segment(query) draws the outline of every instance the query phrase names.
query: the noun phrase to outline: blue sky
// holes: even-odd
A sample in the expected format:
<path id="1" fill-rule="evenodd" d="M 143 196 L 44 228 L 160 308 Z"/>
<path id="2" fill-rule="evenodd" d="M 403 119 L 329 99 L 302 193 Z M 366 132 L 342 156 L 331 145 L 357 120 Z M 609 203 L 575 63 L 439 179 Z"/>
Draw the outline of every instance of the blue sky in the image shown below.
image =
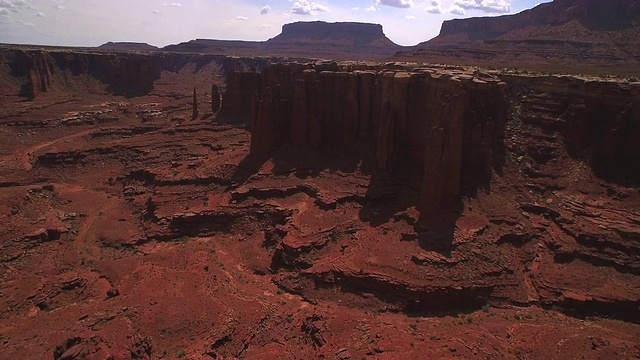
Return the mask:
<path id="1" fill-rule="evenodd" d="M 49 45 L 94 46 L 110 41 L 137 41 L 163 46 L 197 38 L 254 40 L 266 40 L 277 35 L 283 24 L 298 21 L 352 21 L 378 23 L 383 25 L 386 35 L 393 41 L 402 45 L 414 45 L 437 35 L 443 20 L 480 16 L 492 16 L 516 13 L 548 0 L 317 0 L 239 0 L 235 1 L 219 0 L 0 0 L 0 43 L 20 43 Z"/>

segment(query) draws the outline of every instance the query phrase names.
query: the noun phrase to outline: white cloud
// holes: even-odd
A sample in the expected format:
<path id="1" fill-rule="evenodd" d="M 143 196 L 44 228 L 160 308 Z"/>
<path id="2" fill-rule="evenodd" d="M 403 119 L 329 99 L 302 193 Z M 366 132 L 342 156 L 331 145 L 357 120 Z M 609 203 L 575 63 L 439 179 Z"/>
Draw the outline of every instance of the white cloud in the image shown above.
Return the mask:
<path id="1" fill-rule="evenodd" d="M 358 11 L 359 9 L 359 7 L 355 7 L 350 10 L 354 11 Z"/>
<path id="2" fill-rule="evenodd" d="M 267 15 L 271 8 L 269 5 L 266 5 L 261 9 L 260 14 L 263 15 Z"/>
<path id="3" fill-rule="evenodd" d="M 415 20 L 416 18 L 415 16 L 411 15 L 407 15 L 406 14 L 405 19 L 410 20 Z"/>
<path id="4" fill-rule="evenodd" d="M 315 2 L 311 3 L 307 0 L 297 0 L 293 5 L 291 12 L 295 14 L 302 15 L 315 15 L 319 12 L 329 12 L 329 7 L 316 3 Z"/>
<path id="5" fill-rule="evenodd" d="M 448 11 L 450 13 L 456 15 L 465 15 L 466 13 L 465 9 L 459 6 L 454 4 Z"/>
<path id="6" fill-rule="evenodd" d="M 46 16 L 43 12 L 39 12 L 33 15 L 37 16 L 35 17 L 46 17 Z"/>
<path id="7" fill-rule="evenodd" d="M 375 4 L 386 6 L 400 8 L 408 8 L 413 6 L 413 0 L 375 0 Z"/>
<path id="8" fill-rule="evenodd" d="M 180 3 L 172 2 L 174 3 L 170 3 L 169 6 L 174 7 L 180 7 L 184 6 Z"/>
<path id="9" fill-rule="evenodd" d="M 23 8 L 30 8 L 31 6 L 27 1 L 23 0 L 0 0 L 0 8 L 3 8 L 8 10 L 12 12 L 17 12 Z"/>
<path id="10" fill-rule="evenodd" d="M 65 6 L 58 4 L 60 5 L 56 5 L 55 8 L 57 10 L 65 10 L 66 8 Z"/>
<path id="11" fill-rule="evenodd" d="M 458 7 L 465 10 L 477 10 L 482 11 L 488 13 L 507 13 L 511 12 L 511 7 L 510 0 L 455 0 L 452 8 L 457 6 Z"/>
<path id="12" fill-rule="evenodd" d="M 241 21 L 245 21 L 249 20 L 249 18 L 244 16 L 238 16 L 237 15 L 236 20 Z"/>
<path id="13" fill-rule="evenodd" d="M 370 12 L 377 12 L 378 10 L 375 6 L 371 5 L 371 6 L 365 9 L 365 11 Z"/>
<path id="14" fill-rule="evenodd" d="M 21 25 L 25 27 L 36 27 L 36 25 L 35 24 L 30 22 L 26 22 L 22 20 L 18 20 Z"/>
<path id="15" fill-rule="evenodd" d="M 154 9 L 152 12 L 154 14 L 158 14 L 159 12 L 159 11 Z"/>
<path id="16" fill-rule="evenodd" d="M 441 14 L 445 13 L 444 9 L 442 9 L 442 7 L 438 5 L 436 6 L 432 6 L 428 7 L 425 11 L 430 13 L 433 14 Z"/>

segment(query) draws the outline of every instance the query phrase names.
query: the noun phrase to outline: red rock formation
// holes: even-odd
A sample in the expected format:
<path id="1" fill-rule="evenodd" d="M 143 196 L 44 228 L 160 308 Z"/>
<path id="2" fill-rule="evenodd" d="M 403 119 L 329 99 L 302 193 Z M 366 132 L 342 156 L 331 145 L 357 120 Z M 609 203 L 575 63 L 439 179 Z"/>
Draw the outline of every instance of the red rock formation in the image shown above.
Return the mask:
<path id="1" fill-rule="evenodd" d="M 26 72 L 27 76 L 27 82 L 21 91 L 22 95 L 30 99 L 34 99 L 38 95 L 43 92 L 47 92 L 51 86 L 53 81 L 54 65 L 53 66 L 54 60 L 45 52 L 19 52 L 15 61 L 19 63 L 18 72 Z"/>
<path id="2" fill-rule="evenodd" d="M 587 161 L 593 170 L 599 177 L 612 181 L 633 184 L 640 183 L 640 144 L 637 140 L 640 136 L 640 83 L 597 82 L 566 76 L 550 76 L 544 77 L 503 75 L 504 80 L 513 88 L 528 89 L 529 94 L 518 93 L 513 106 L 519 107 L 521 120 L 525 125 L 531 127 L 532 137 L 540 137 L 546 141 L 524 145 L 528 156 L 543 164 L 548 164 L 563 156 L 569 156 Z M 541 169 L 528 169 L 533 174 L 540 174 Z"/>
<path id="3" fill-rule="evenodd" d="M 375 143 L 375 156 L 379 168 L 388 171 L 407 169 L 424 173 L 420 206 L 424 223 L 458 201 L 463 194 L 473 194 L 479 189 L 489 189 L 493 172 L 505 162 L 505 124 L 514 112 L 528 117 L 516 120 L 559 131 L 570 155 L 588 161 L 600 177 L 635 182 L 639 182 L 640 146 L 637 141 L 640 121 L 637 86 L 601 83 L 592 84 L 576 78 L 550 77 L 546 78 L 508 75 L 491 75 L 479 72 L 419 70 L 409 71 L 348 71 L 342 66 L 336 71 L 318 71 L 298 65 L 285 66 L 281 65 L 267 68 L 254 83 L 250 93 L 258 93 L 261 86 L 277 89 L 272 96 L 268 89 L 257 103 L 253 118 L 251 152 L 264 155 L 284 143 L 313 148 L 348 145 L 362 140 Z M 540 104 L 514 102 L 513 93 L 524 88 L 546 92 L 562 106 L 547 115 Z M 281 87 L 291 89 L 291 103 L 281 99 Z M 530 157 L 543 157 L 544 149 L 527 149 Z M 611 115 L 611 121 L 601 121 Z"/>
<path id="4" fill-rule="evenodd" d="M 198 109 L 198 104 L 197 91 L 195 87 L 193 88 L 192 105 L 192 119 L 196 119 L 197 118 L 199 114 Z"/>
<path id="5" fill-rule="evenodd" d="M 274 89 L 268 88 L 264 91 L 263 99 L 257 98 L 254 106 L 252 128 L 252 132 L 261 134 L 260 136 L 252 137 L 251 146 L 251 153 L 256 154 L 266 154 L 277 144 L 287 139 L 288 135 L 288 128 L 291 116 L 291 100 L 283 99 L 280 86 L 276 86 Z"/>
<path id="6" fill-rule="evenodd" d="M 219 118 L 229 119 L 230 121 L 247 124 L 251 123 L 251 117 L 254 99 L 259 85 L 259 74 L 255 72 L 232 72 L 228 77 L 226 90 L 223 96 L 223 105 L 220 113 Z"/>
<path id="7" fill-rule="evenodd" d="M 211 91 L 211 110 L 213 114 L 217 113 L 221 108 L 221 95 L 219 91 L 218 86 L 214 84 L 212 84 Z"/>

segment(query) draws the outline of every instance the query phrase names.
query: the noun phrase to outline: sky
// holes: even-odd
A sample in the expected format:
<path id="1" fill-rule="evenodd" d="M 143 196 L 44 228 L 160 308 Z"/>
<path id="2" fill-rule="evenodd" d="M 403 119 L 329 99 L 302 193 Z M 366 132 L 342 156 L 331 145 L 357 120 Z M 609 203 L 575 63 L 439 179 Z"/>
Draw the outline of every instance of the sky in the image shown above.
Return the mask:
<path id="1" fill-rule="evenodd" d="M 437 36 L 443 21 L 456 18 L 513 14 L 551 0 L 307 0 L 63 0 L 0 0 L 0 43 L 76 46 L 96 46 L 111 41 L 125 41 L 144 42 L 161 47 L 197 38 L 264 41 L 279 34 L 284 23 L 321 20 L 330 22 L 351 21 L 382 24 L 386 35 L 393 41 L 402 45 L 414 45 Z"/>

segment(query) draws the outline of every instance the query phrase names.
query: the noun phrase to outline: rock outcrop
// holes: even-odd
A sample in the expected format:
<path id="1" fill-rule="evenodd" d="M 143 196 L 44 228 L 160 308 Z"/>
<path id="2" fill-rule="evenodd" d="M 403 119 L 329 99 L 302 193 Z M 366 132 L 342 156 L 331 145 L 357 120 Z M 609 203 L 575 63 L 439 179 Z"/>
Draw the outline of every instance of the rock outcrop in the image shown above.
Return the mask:
<path id="1" fill-rule="evenodd" d="M 221 108 L 221 95 L 218 86 L 214 84 L 212 84 L 211 91 L 211 110 L 213 114 L 216 114 Z"/>
<path id="2" fill-rule="evenodd" d="M 232 74 L 229 89 L 243 89 L 244 97 L 233 97 L 233 102 L 245 105 L 237 107 L 239 116 L 246 117 L 248 108 L 253 108 L 251 150 L 253 154 L 265 156 L 272 150 L 285 144 L 314 149 L 348 145 L 360 142 L 372 143 L 378 168 L 384 171 L 403 169 L 422 173 L 423 181 L 420 203 L 423 219 L 430 219 L 447 207 L 457 203 L 462 195 L 472 195 L 480 189 L 490 189 L 493 174 L 501 171 L 507 156 L 505 130 L 522 131 L 526 128 L 535 146 L 524 144 L 510 149 L 512 153 L 544 163 L 562 155 L 588 163 L 597 175 L 607 180 L 640 183 L 640 146 L 634 139 L 640 137 L 639 85 L 556 76 L 545 77 L 434 68 L 389 70 L 336 64 L 326 72 L 321 65 L 281 64 L 268 67 L 262 74 Z M 540 138 L 554 139 L 545 146 L 540 145 Z M 537 170 L 529 169 L 534 178 Z"/>
<path id="3" fill-rule="evenodd" d="M 250 124 L 254 97 L 259 85 L 259 73 L 255 72 L 233 72 L 229 75 L 226 89 L 223 95 L 223 105 L 219 115 L 219 119 L 227 119 L 233 122 L 246 124 Z"/>
<path id="4" fill-rule="evenodd" d="M 25 54 L 29 60 L 30 64 L 29 77 L 29 82 L 26 91 L 27 91 L 27 95 L 30 99 L 34 99 L 39 93 L 47 91 L 51 85 L 52 81 L 52 74 L 54 70 L 47 55 L 43 53 L 38 53 L 31 56 Z"/>
<path id="5" fill-rule="evenodd" d="M 199 113 L 198 108 L 198 104 L 197 91 L 195 87 L 193 88 L 192 103 L 192 119 L 196 119 L 198 117 Z"/>

